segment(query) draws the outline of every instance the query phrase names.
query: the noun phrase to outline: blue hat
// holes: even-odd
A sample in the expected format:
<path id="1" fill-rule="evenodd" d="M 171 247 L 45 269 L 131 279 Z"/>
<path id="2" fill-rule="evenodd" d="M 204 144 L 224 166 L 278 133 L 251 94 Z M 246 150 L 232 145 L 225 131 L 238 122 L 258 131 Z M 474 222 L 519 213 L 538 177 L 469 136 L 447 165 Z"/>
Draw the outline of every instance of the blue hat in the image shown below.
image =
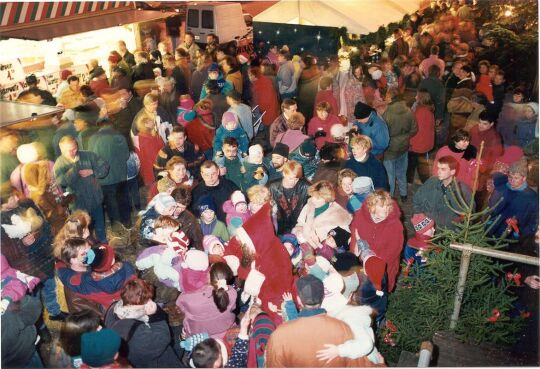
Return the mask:
<path id="1" fill-rule="evenodd" d="M 92 367 L 100 367 L 114 362 L 115 356 L 119 350 L 121 342 L 121 338 L 114 330 L 105 328 L 95 332 L 84 333 L 81 337 L 81 358 L 84 363 Z"/>
<path id="2" fill-rule="evenodd" d="M 219 72 L 219 68 L 218 64 L 214 62 L 214 63 L 211 64 L 208 69 L 208 72 L 216 71 Z"/>
<path id="3" fill-rule="evenodd" d="M 203 196 L 199 201 L 197 205 L 197 210 L 199 214 L 199 217 L 203 212 L 207 210 L 211 210 L 215 212 L 217 211 L 217 207 L 215 202 L 213 198 L 209 196 Z"/>

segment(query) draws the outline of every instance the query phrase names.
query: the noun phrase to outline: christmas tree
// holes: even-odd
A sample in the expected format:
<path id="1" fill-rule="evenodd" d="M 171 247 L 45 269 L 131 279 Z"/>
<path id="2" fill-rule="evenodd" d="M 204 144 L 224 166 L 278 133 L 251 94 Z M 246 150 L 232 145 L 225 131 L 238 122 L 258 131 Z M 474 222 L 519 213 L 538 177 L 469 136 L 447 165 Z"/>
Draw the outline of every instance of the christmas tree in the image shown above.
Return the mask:
<path id="1" fill-rule="evenodd" d="M 430 340 L 436 331 L 449 331 L 458 281 L 462 252 L 451 249 L 449 244 L 468 244 L 493 249 L 500 249 L 508 245 L 506 234 L 499 238 L 489 237 L 491 207 L 478 212 L 474 211 L 474 190 L 469 203 L 464 198 L 456 180 L 451 184 L 456 191 L 448 191 L 460 207 L 452 208 L 446 197 L 445 202 L 459 218 L 452 228 L 438 229 L 436 235 L 432 240 L 433 248 L 424 253 L 426 260 L 425 265 L 416 265 L 410 260 L 402 266 L 402 274 L 395 292 L 390 295 L 385 326 L 379 330 L 379 348 L 389 362 L 396 362 L 402 350 L 417 352 L 422 341 Z M 464 342 L 477 344 L 486 342 L 505 345 L 514 342 L 522 325 L 524 316 L 511 314 L 515 298 L 508 289 L 521 281 L 505 274 L 504 268 L 508 266 L 494 258 L 472 254 L 462 300 L 461 310 L 454 331 L 456 337 Z"/>

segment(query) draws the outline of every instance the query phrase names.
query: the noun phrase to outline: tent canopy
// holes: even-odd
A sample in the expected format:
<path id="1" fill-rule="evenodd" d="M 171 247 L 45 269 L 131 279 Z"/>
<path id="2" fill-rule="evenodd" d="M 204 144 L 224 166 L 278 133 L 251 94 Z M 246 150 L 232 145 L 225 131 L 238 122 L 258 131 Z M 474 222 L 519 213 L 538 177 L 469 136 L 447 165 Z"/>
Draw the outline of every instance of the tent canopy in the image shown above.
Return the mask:
<path id="1" fill-rule="evenodd" d="M 377 31 L 379 27 L 392 22 L 400 21 L 405 14 L 409 14 L 419 9 L 423 0 L 336 0 L 332 1 L 320 0 L 282 0 L 254 17 L 254 21 L 260 22 L 281 23 L 335 27 L 346 27 L 349 33 L 360 34 L 366 34 Z"/>

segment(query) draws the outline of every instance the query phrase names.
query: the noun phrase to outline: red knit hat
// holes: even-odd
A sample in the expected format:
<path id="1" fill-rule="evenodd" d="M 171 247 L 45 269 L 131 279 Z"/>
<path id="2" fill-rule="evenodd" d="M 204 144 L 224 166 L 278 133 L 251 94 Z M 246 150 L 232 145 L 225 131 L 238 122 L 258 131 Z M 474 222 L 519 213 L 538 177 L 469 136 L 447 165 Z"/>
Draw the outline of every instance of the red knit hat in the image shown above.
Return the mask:
<path id="1" fill-rule="evenodd" d="M 62 81 L 68 80 L 66 79 L 73 74 L 72 73 L 70 70 L 66 69 L 65 69 L 60 72 L 60 77 Z"/>
<path id="2" fill-rule="evenodd" d="M 413 225 L 416 232 L 419 233 L 423 234 L 435 226 L 435 222 L 425 214 L 423 213 L 417 213 L 419 214 L 414 214 L 411 219 L 411 221 Z"/>
<path id="3" fill-rule="evenodd" d="M 179 231 L 175 232 L 172 232 L 169 237 L 167 241 L 167 246 L 172 247 L 176 254 L 180 255 L 185 254 L 189 246 L 190 242 L 189 238 L 186 235 L 183 231 Z"/>
<path id="4" fill-rule="evenodd" d="M 115 254 L 114 250 L 111 246 L 107 244 L 102 244 L 98 248 L 94 250 L 95 256 L 96 255 L 94 260 L 91 265 L 93 271 L 101 273 L 107 271 L 111 269 L 115 262 Z"/>
<path id="5" fill-rule="evenodd" d="M 373 254 L 366 257 L 363 261 L 364 271 L 376 289 L 376 294 L 380 296 L 384 295 L 382 284 L 384 276 L 386 269 L 386 263 L 380 258 Z"/>

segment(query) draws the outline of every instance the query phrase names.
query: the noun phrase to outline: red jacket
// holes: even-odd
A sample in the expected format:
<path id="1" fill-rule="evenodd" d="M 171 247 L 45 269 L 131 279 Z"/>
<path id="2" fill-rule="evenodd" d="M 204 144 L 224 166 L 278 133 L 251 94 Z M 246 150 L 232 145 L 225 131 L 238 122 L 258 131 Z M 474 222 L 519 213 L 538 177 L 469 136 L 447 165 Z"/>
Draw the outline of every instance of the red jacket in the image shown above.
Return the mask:
<path id="1" fill-rule="evenodd" d="M 140 162 L 140 172 L 144 182 L 145 186 L 150 186 L 155 180 L 153 168 L 153 165 L 159 152 L 164 145 L 163 141 L 159 135 L 155 135 L 155 136 L 139 133 L 138 137 L 140 150 L 137 150 L 137 154 L 139 158 Z"/>
<path id="2" fill-rule="evenodd" d="M 254 104 L 259 106 L 261 113 L 266 112 L 261 120 L 265 126 L 269 126 L 280 114 L 280 107 L 278 99 L 278 96 L 271 79 L 263 75 L 252 83 L 252 92 Z"/>
<path id="3" fill-rule="evenodd" d="M 316 108 L 317 104 L 323 101 L 324 101 L 328 102 L 331 106 L 332 110 L 331 110 L 330 114 L 338 116 L 339 112 L 338 103 L 336 99 L 333 94 L 333 90 L 322 90 L 317 92 L 315 99 L 314 105 L 313 116 L 316 116 Z"/>
<path id="4" fill-rule="evenodd" d="M 489 102 L 495 101 L 494 100 L 491 80 L 489 76 L 490 75 L 486 75 L 480 74 L 478 78 L 478 82 L 477 82 L 475 90 L 484 94 Z"/>
<path id="5" fill-rule="evenodd" d="M 410 147 L 409 151 L 420 154 L 428 152 L 432 150 L 434 146 L 435 132 L 435 122 L 434 113 L 426 106 L 419 105 L 416 109 L 415 114 L 415 119 L 417 123 L 418 131 L 414 136 L 409 139 Z"/>
<path id="6" fill-rule="evenodd" d="M 478 129 L 478 125 L 474 125 L 469 132 L 471 137 L 470 144 L 479 149 L 483 140 L 484 142 L 484 148 L 481 160 L 482 164 L 481 168 L 482 172 L 490 171 L 496 159 L 502 155 L 504 151 L 500 134 L 493 127 L 485 131 L 481 131 Z"/>
<path id="7" fill-rule="evenodd" d="M 394 288 L 399 271 L 401 253 L 404 242 L 403 226 L 400 220 L 401 212 L 396 202 L 392 199 L 392 210 L 385 220 L 379 223 L 375 223 L 372 219 L 367 206 L 362 206 L 355 214 L 350 227 L 351 231 L 351 242 L 350 247 L 351 251 L 357 254 L 356 235 L 356 230 L 361 238 L 369 243 L 371 250 L 387 264 L 388 284 L 388 291 L 391 292 Z"/>
<path id="8" fill-rule="evenodd" d="M 200 151 L 204 152 L 212 147 L 215 134 L 215 128 L 205 123 L 201 122 L 199 117 L 194 119 L 194 120 L 187 124 L 186 129 L 187 137 L 194 145 L 198 145 Z M 213 122 L 213 117 L 208 115 L 204 118 L 209 122 Z"/>
<path id="9" fill-rule="evenodd" d="M 307 134 L 312 138 L 318 130 L 322 127 L 322 131 L 326 133 L 326 136 L 316 138 L 315 143 L 319 151 L 326 141 L 333 142 L 330 132 L 331 128 L 334 124 L 342 124 L 340 119 L 334 114 L 329 114 L 326 120 L 322 120 L 315 114 L 308 124 Z"/>

